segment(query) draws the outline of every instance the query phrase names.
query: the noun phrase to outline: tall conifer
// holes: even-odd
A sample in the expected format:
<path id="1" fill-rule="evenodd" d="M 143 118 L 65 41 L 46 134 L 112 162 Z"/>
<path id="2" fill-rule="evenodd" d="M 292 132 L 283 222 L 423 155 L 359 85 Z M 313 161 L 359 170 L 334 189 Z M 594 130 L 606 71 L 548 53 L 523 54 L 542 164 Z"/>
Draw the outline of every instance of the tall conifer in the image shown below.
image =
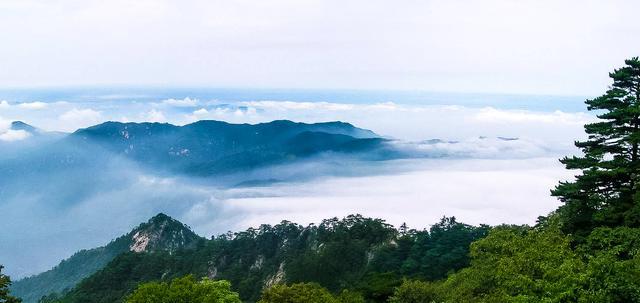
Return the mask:
<path id="1" fill-rule="evenodd" d="M 582 171 L 573 182 L 562 182 L 551 192 L 565 204 L 558 210 L 563 220 L 565 232 L 573 233 L 579 236 L 587 234 L 593 228 L 599 226 L 640 226 L 640 197 L 638 193 L 640 165 L 640 60 L 636 57 L 625 61 L 625 66 L 609 74 L 614 83 L 604 95 L 587 101 L 588 110 L 595 112 L 600 120 L 584 126 L 589 138 L 585 141 L 579 141 L 574 144 L 584 152 L 582 156 L 565 157 L 560 161 L 569 169 L 577 169 Z"/>

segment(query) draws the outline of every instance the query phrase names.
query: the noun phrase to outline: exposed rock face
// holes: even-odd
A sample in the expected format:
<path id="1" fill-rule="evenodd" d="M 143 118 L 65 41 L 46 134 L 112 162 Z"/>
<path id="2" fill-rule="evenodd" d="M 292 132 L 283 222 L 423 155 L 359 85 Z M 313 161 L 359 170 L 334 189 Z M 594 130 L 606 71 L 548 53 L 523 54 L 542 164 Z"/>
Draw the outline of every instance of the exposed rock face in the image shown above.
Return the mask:
<path id="1" fill-rule="evenodd" d="M 130 233 L 131 243 L 128 250 L 135 252 L 166 251 L 171 253 L 179 249 L 190 248 L 194 247 L 201 238 L 191 231 L 187 226 L 176 220 L 166 215 L 161 213 L 152 218 L 146 223 L 142 224 Z"/>
<path id="2" fill-rule="evenodd" d="M 145 233 L 137 232 L 133 235 L 132 241 L 133 239 L 133 242 L 130 247 L 130 250 L 136 252 L 145 252 L 151 238 L 150 235 L 149 235 Z"/>
<path id="3" fill-rule="evenodd" d="M 280 264 L 280 265 L 277 272 L 272 276 L 265 281 L 264 289 L 265 288 L 266 289 L 271 287 L 284 281 L 285 277 L 285 273 L 284 268 L 285 264 L 284 262 Z"/>
<path id="4" fill-rule="evenodd" d="M 262 267 L 264 263 L 265 259 L 263 255 L 259 255 L 255 262 L 254 263 L 250 268 L 250 270 L 258 270 L 262 269 Z"/>

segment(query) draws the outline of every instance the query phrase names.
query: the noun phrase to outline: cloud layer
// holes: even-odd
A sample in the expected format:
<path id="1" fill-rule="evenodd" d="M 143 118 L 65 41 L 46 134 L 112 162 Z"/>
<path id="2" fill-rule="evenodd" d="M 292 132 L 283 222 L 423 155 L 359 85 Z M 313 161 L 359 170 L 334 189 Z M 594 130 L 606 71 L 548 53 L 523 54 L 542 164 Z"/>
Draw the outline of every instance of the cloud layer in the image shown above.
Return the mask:
<path id="1" fill-rule="evenodd" d="M 535 223 L 537 216 L 546 214 L 558 206 L 558 201 L 549 195 L 549 191 L 558 181 L 572 178 L 571 172 L 564 171 L 556 158 L 537 158 L 522 160 L 427 160 L 392 164 L 397 166 L 410 165 L 414 169 L 400 173 L 346 178 L 332 178 L 316 182 L 311 186 L 301 186 L 295 183 L 255 189 L 252 197 L 229 199 L 228 203 L 233 207 L 244 211 L 246 217 L 242 220 L 240 226 L 247 227 L 266 222 L 275 223 L 284 218 L 306 223 L 317 222 L 324 218 L 359 213 L 369 216 L 384 218 L 396 226 L 406 221 L 411 227 L 422 228 L 434 223 L 444 215 L 454 215 L 462 221 L 470 224 Z"/>

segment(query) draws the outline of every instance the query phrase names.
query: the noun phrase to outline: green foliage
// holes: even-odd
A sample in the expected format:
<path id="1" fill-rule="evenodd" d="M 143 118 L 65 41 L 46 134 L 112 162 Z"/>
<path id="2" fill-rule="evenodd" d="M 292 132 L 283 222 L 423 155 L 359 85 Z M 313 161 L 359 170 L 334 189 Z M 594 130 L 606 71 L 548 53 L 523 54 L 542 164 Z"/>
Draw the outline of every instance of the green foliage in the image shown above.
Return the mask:
<path id="1" fill-rule="evenodd" d="M 610 73 L 613 83 L 608 91 L 600 97 L 586 101 L 589 110 L 597 111 L 600 121 L 585 125 L 585 130 L 588 135 L 588 140 L 575 143 L 585 154 L 580 157 L 566 157 L 560 161 L 569 169 L 579 169 L 583 174 L 576 176 L 575 181 L 561 183 L 551 192 L 564 203 L 559 212 L 563 219 L 563 231 L 577 235 L 579 240 L 587 236 L 594 227 L 603 226 L 623 226 L 640 227 L 640 209 L 638 187 L 640 164 L 639 150 L 640 138 L 640 60 L 636 57 L 625 61 L 625 66 Z"/>
<path id="2" fill-rule="evenodd" d="M 458 302 L 559 302 L 576 300 L 574 289 L 581 283 L 584 264 L 570 246 L 570 239 L 562 234 L 557 228 L 531 229 L 520 227 L 505 227 L 494 228 L 487 237 L 474 243 L 471 249 L 472 262 L 470 266 L 451 276 L 443 284 L 444 292 L 447 301 Z"/>
<path id="3" fill-rule="evenodd" d="M 640 229 L 623 227 L 615 228 L 597 228 L 589 235 L 584 244 L 576 249 L 584 255 L 587 263 L 585 285 L 581 293 L 581 301 L 586 302 L 640 302 Z"/>
<path id="4" fill-rule="evenodd" d="M 230 283 L 226 281 L 213 281 L 206 278 L 198 282 L 190 275 L 184 277 L 175 279 L 168 283 L 162 282 L 151 282 L 142 284 L 130 295 L 126 299 L 126 303 L 171 303 L 175 302 L 192 303 L 242 303 L 238 294 L 232 291 Z"/>
<path id="5" fill-rule="evenodd" d="M 336 218 L 325 220 L 316 228 L 311 229 L 315 231 L 310 243 L 311 249 L 307 249 L 299 256 L 295 256 L 289 260 L 288 264 L 285 268 L 290 282 L 317 282 L 333 291 L 337 291 L 348 286 L 356 284 L 362 277 L 366 270 L 368 255 L 373 247 L 386 244 L 396 235 L 396 230 L 391 226 L 378 219 L 370 219 L 352 215 L 342 220 Z"/>
<path id="6" fill-rule="evenodd" d="M 0 267 L 0 303 L 20 303 L 21 299 L 15 297 L 10 295 L 9 290 L 9 286 L 11 285 L 11 281 L 9 276 L 2 274 L 2 269 L 4 268 L 1 264 Z"/>
<path id="7" fill-rule="evenodd" d="M 403 282 L 400 275 L 394 272 L 370 272 L 365 275 L 357 285 L 356 289 L 365 295 L 366 299 L 373 302 L 382 302 L 386 301 L 388 297 L 392 295 L 394 289 Z"/>
<path id="8" fill-rule="evenodd" d="M 264 291 L 258 303 L 337 303 L 337 299 L 326 289 L 315 283 L 297 283 L 289 286 L 283 284 L 281 285 L 276 285 Z"/>
<path id="9" fill-rule="evenodd" d="M 365 303 L 365 299 L 363 297 L 360 293 L 348 290 L 343 290 L 337 297 L 337 301 L 340 303 Z"/>
<path id="10" fill-rule="evenodd" d="M 429 280 L 436 280 L 444 278 L 448 273 L 462 268 L 468 266 L 469 258 L 469 247 L 472 242 L 485 236 L 490 228 L 487 226 L 476 227 L 460 223 L 456 221 L 455 217 L 443 217 L 440 222 L 432 226 L 428 232 L 418 232 L 415 236 L 415 244 L 412 246 L 407 259 L 402 265 L 402 274 L 410 276 L 414 276 Z"/>
<path id="11" fill-rule="evenodd" d="M 297 283 L 290 285 L 278 284 L 266 289 L 262 294 L 259 303 L 363 303 L 365 302 L 362 296 L 358 293 L 346 290 L 342 291 L 338 296 L 335 296 L 325 288 L 316 283 Z"/>
<path id="12" fill-rule="evenodd" d="M 438 284 L 416 280 L 405 280 L 400 286 L 396 288 L 393 294 L 389 299 L 389 303 L 424 303 L 439 302 L 442 296 L 439 293 Z"/>
<path id="13" fill-rule="evenodd" d="M 470 266 L 450 276 L 441 282 L 405 281 L 395 292 L 390 302 L 640 302 L 640 229 L 624 227 L 612 228 L 596 228 L 585 240 L 583 245 L 573 248 L 571 238 L 560 231 L 557 217 L 552 217 L 551 223 L 534 228 L 511 226 L 502 226 L 494 228 L 487 237 L 472 244 Z"/>
<path id="14" fill-rule="evenodd" d="M 170 263 L 170 256 L 165 253 L 160 252 L 147 254 L 127 253 L 123 254 L 117 257 L 103 269 L 99 271 L 95 274 L 85 279 L 76 287 L 62 297 L 59 302 L 81 302 L 102 303 L 119 302 L 128 294 L 132 292 L 140 282 L 146 282 L 155 280 L 163 275 L 167 267 L 172 267 L 176 265 Z M 170 278 L 177 277 L 177 275 L 167 277 Z M 166 261 L 167 266 L 163 265 Z"/>

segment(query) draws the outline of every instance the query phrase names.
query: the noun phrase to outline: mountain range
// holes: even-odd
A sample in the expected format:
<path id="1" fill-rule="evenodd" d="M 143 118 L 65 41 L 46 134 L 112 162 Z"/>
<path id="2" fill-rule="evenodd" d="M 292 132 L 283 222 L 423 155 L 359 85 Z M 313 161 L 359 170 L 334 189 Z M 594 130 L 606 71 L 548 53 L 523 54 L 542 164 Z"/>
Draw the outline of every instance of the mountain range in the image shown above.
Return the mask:
<path id="1" fill-rule="evenodd" d="M 182 126 L 157 123 L 130 123 L 108 122 L 74 132 L 69 138 L 77 144 L 94 144 L 106 150 L 151 167 L 165 169 L 190 175 L 210 175 L 242 169 L 249 169 L 271 164 L 276 164 L 301 158 L 324 152 L 335 152 L 348 153 L 367 152 L 382 146 L 385 140 L 371 131 L 357 128 L 350 124 L 341 122 L 333 122 L 309 124 L 282 120 L 256 124 L 234 124 L 218 121 L 200 121 Z"/>
<path id="2" fill-rule="evenodd" d="M 224 174 L 294 161 L 323 153 L 332 153 L 354 156 L 372 155 L 379 158 L 383 151 L 390 155 L 387 140 L 370 131 L 342 122 L 331 122 L 310 124 L 281 120 L 257 124 L 232 124 L 224 122 L 207 120 L 181 126 L 164 123 L 133 123 L 107 122 L 79 130 L 64 136 L 54 133 L 43 132 L 25 123 L 17 121 L 12 124 L 12 129 L 25 131 L 37 137 L 54 137 L 58 140 L 48 140 L 26 153 L 20 153 L 9 163 L 0 163 L 1 168 L 10 175 L 36 171 L 86 169 L 114 158 L 130 160 L 136 164 L 155 171 L 183 174 L 193 176 L 206 176 Z"/>

